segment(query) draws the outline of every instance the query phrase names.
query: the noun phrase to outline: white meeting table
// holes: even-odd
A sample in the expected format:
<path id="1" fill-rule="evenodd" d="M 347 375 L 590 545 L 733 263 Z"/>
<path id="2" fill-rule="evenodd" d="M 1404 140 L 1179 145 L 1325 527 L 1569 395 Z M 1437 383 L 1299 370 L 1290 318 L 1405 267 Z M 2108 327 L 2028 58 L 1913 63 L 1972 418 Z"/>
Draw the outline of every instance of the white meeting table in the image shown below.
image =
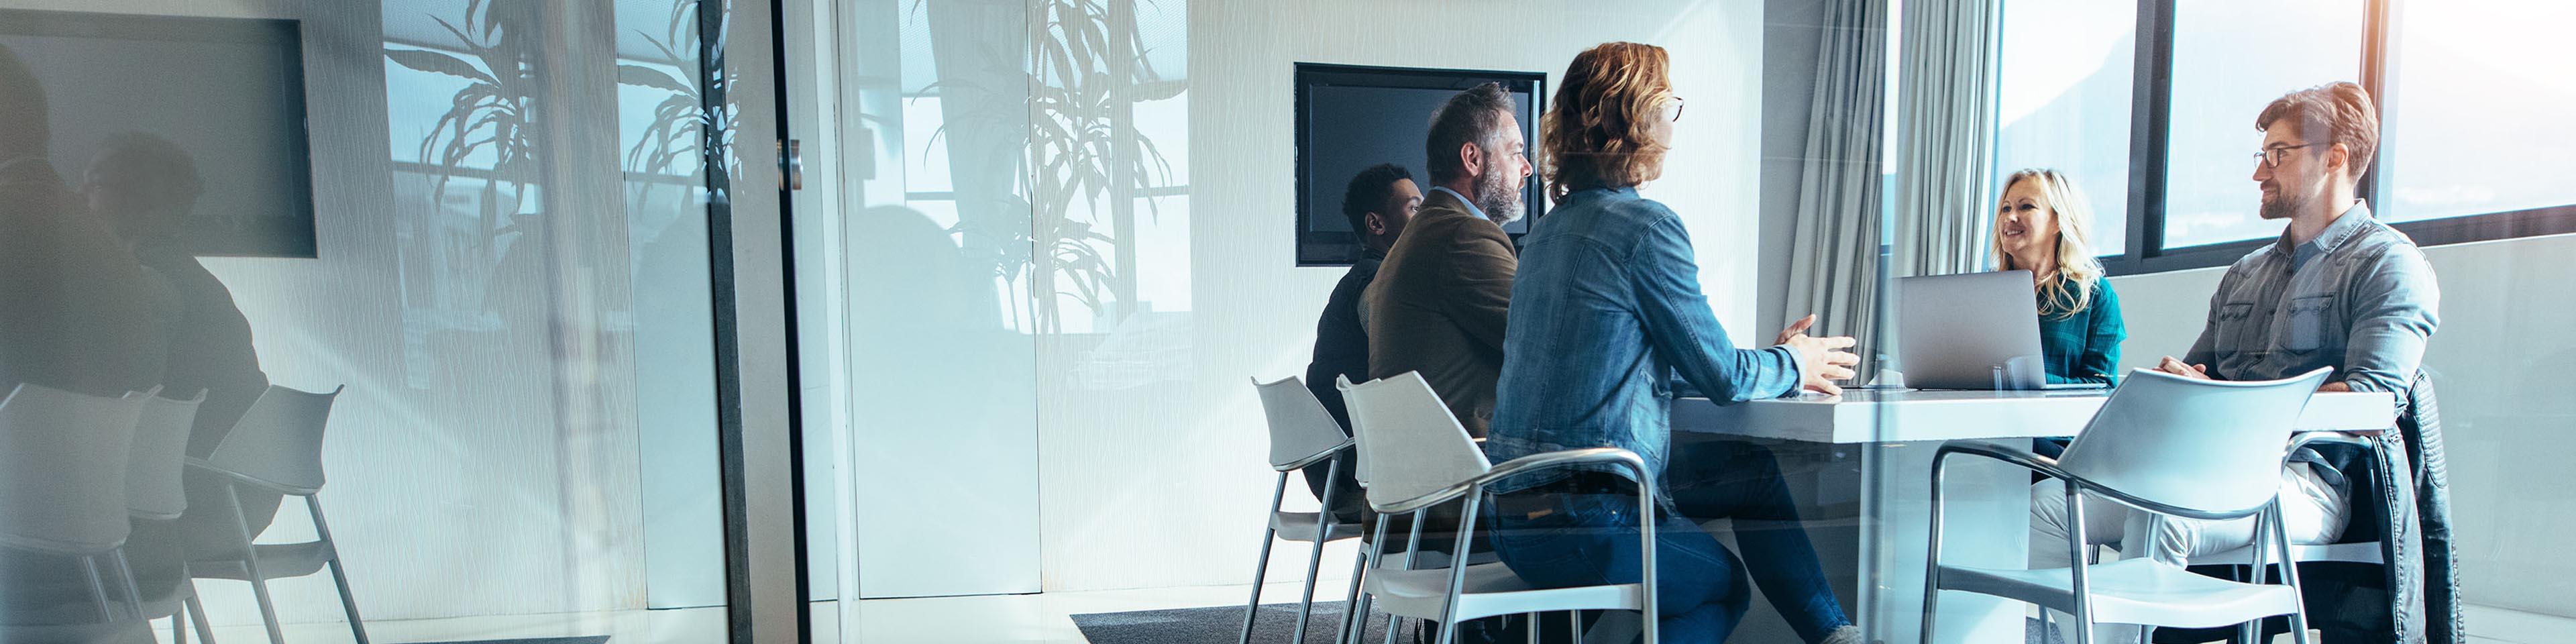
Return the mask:
<path id="1" fill-rule="evenodd" d="M 1992 597 L 1954 593 L 1942 596 L 1939 638 L 1920 638 L 1932 455 L 1945 441 L 1994 440 L 2027 448 L 2026 438 L 2076 435 L 2108 397 L 2109 389 L 2018 392 L 1855 389 L 1835 397 L 1807 395 L 1720 406 L 1698 397 L 1675 400 L 1671 414 L 1676 441 L 1692 440 L 1692 434 L 1756 439 L 1776 453 L 1830 582 L 1873 641 L 1894 644 L 1921 642 L 1991 644 L 2020 643 L 2025 635 L 2025 605 Z M 1985 459 L 1951 458 L 1945 478 L 1945 563 L 2017 568 L 2027 565 L 2030 471 Z M 2384 431 L 2394 424 L 2395 401 L 2388 393 L 2337 393 L 2316 394 L 2302 415 L 2297 430 Z M 1766 600 L 1756 600 L 1731 642 L 1798 642 Z"/>

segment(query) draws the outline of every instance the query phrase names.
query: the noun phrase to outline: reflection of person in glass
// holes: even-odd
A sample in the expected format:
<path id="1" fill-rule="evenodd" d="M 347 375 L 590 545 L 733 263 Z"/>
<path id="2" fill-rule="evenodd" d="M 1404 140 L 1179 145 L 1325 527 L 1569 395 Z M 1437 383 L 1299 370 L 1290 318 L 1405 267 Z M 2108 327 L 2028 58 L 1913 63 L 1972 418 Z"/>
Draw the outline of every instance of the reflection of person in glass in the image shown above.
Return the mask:
<path id="1" fill-rule="evenodd" d="M 0 46 L 0 396 L 27 384 L 110 398 L 152 389 L 161 383 L 175 308 L 161 279 L 136 261 L 108 224 L 89 216 L 50 161 L 49 106 L 34 74 L 6 46 Z M 95 619 L 94 607 L 75 600 L 91 597 L 83 566 L 66 558 L 0 547 L 0 624 L 60 623 L 64 620 Z M 10 482 L 68 496 L 98 491 L 69 489 L 42 480 Z M 41 431 L 45 428 L 0 427 L 0 431 Z M 18 519 L 0 516 L 0 529 Z M 0 641 L 14 635 L 0 630 Z"/>
<path id="2" fill-rule="evenodd" d="M 1346 404 L 1335 382 L 1345 377 L 1356 383 L 1368 380 L 1369 355 L 1368 338 L 1358 310 L 1362 293 L 1374 278 L 1383 259 L 1424 200 L 1405 167 L 1392 163 L 1369 167 L 1352 178 L 1345 191 L 1343 209 L 1363 252 L 1333 289 L 1317 324 L 1317 337 L 1304 378 L 1307 387 L 1347 434 L 1351 428 Z M 1332 509 L 1344 522 L 1363 520 L 1364 497 L 1359 494 L 1338 494 Z M 1336 458 L 1340 464 L 1337 490 L 1356 491 L 1355 446 Z M 1328 467 L 1309 467 L 1304 470 L 1312 491 L 1320 496 L 1326 488 Z"/>
<path id="3" fill-rule="evenodd" d="M 1676 373 L 1721 404 L 1795 394 L 1804 389 L 1839 392 L 1829 381 L 1851 377 L 1853 338 L 1806 336 L 1813 315 L 1789 327 L 1769 349 L 1740 350 L 1728 338 L 1698 284 L 1694 250 L 1679 216 L 1665 205 L 1639 196 L 1635 187 L 1660 177 L 1683 102 L 1671 93 L 1668 53 L 1659 46 L 1611 42 L 1578 54 L 1563 76 L 1551 110 L 1540 122 L 1555 210 L 1532 226 L 1514 285 L 1496 412 L 1486 449 L 1495 462 L 1561 449 L 1616 446 L 1641 454 L 1666 495 L 1662 517 L 1638 517 L 1638 487 L 1626 469 L 1552 470 L 1512 477 L 1495 483 L 1494 551 L 1517 575 L 1542 588 L 1638 582 L 1640 521 L 1656 521 L 1660 636 L 1667 642 L 1722 642 L 1737 626 L 1757 585 L 1803 641 L 1857 644 L 1861 636 L 1828 584 L 1773 455 L 1759 446 L 1733 441 L 1676 441 L 1670 426 L 1670 379 Z M 1732 518 L 1741 560 L 1700 525 L 1718 518 Z"/>
<path id="4" fill-rule="evenodd" d="M 180 305 L 162 381 L 164 391 L 180 397 L 206 392 L 189 438 L 188 455 L 201 458 L 209 457 L 217 444 L 270 384 L 254 351 L 251 327 L 228 290 L 189 250 L 208 218 L 194 210 L 204 188 L 192 156 L 171 141 L 147 134 L 129 133 L 114 137 L 88 167 L 82 189 L 92 215 L 107 220 L 128 244 L 137 260 L 166 280 Z M 197 543 L 188 550 L 201 554 L 219 553 L 232 539 L 229 512 L 214 511 L 229 503 L 221 477 L 191 470 L 188 483 L 190 510 L 175 525 L 138 521 L 131 551 L 138 574 L 148 582 L 177 579 L 180 534 Z M 279 495 L 248 487 L 240 490 L 243 511 L 255 532 L 269 522 L 280 500 Z"/>

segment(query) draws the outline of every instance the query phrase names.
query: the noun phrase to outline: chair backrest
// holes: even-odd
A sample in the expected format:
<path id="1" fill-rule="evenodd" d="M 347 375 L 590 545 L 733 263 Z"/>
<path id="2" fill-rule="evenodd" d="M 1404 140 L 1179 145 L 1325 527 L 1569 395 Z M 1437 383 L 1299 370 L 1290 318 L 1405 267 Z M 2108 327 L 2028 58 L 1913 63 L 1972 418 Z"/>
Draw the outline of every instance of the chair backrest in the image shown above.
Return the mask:
<path id="1" fill-rule="evenodd" d="M 2257 509 L 2271 501 L 2278 488 L 2281 465 L 2299 415 L 2331 369 L 2321 369 L 2297 376 L 2273 381 L 2211 381 L 2138 369 L 2122 380 L 2084 431 L 2075 438 L 2058 462 L 2064 470 L 2121 492 L 2155 502 L 2202 512 L 2233 512 Z"/>
<path id="2" fill-rule="evenodd" d="M 1322 405 L 1297 377 L 1293 376 L 1265 384 L 1254 379 L 1267 419 L 1270 440 L 1269 461 L 1274 469 L 1284 471 L 1313 462 L 1317 456 L 1336 450 L 1349 439 Z"/>
<path id="3" fill-rule="evenodd" d="M 1431 493 L 1491 470 L 1490 461 L 1423 378 L 1415 371 L 1356 385 L 1342 379 L 1339 383 L 1350 411 L 1363 471 L 1368 477 L 1367 498 L 1373 507 L 1381 507 Z M 1397 465 L 1382 471 L 1373 468 L 1391 462 Z"/>
<path id="4" fill-rule="evenodd" d="M 284 494 L 309 495 L 319 491 L 325 482 L 321 459 L 323 438 L 332 406 L 345 385 L 326 393 L 308 392 L 271 384 L 205 460 L 210 466 L 244 477 Z"/>
<path id="5" fill-rule="evenodd" d="M 188 441 L 194 427 L 197 410 L 207 397 L 202 389 L 192 399 L 180 400 L 157 396 L 145 400 L 141 405 L 126 472 L 126 490 L 128 509 L 136 517 L 163 520 L 178 518 L 188 508 L 182 481 Z"/>
<path id="6" fill-rule="evenodd" d="M 15 547 L 67 553 L 93 553 L 122 545 L 130 530 L 125 489 L 128 454 L 143 401 L 152 393 L 133 393 L 120 398 L 94 396 L 21 383 L 0 404 L 0 542 Z"/>

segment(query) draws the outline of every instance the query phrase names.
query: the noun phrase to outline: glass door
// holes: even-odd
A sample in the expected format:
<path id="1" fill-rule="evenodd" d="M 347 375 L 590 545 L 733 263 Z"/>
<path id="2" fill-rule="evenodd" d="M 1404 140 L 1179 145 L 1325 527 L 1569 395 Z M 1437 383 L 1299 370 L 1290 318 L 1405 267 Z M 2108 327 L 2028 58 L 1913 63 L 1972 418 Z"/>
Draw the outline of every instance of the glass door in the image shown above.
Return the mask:
<path id="1" fill-rule="evenodd" d="M 317 641 L 795 641 L 803 627 L 794 584 L 791 379 L 773 96 L 767 7 L 692 0 L 421 0 L 296 3 L 139 0 L 104 9 L 53 0 L 0 0 L 0 360 L 0 619 L 0 641 L 135 641 L 203 628 L 217 639 Z"/>

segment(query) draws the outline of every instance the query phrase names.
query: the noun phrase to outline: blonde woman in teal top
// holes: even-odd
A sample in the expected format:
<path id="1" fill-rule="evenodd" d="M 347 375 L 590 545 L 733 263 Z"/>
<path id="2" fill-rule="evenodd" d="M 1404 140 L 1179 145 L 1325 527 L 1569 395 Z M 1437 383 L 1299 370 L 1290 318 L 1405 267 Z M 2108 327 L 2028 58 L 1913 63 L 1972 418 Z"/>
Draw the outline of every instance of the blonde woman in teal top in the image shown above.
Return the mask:
<path id="1" fill-rule="evenodd" d="M 1994 222 L 1992 249 L 2000 270 L 2029 270 L 2033 274 L 2047 381 L 2051 383 L 2113 383 L 2125 334 L 2118 299 L 2093 253 L 2090 238 L 2093 214 L 2083 194 L 2068 177 L 2051 169 L 2027 169 L 2015 173 L 2006 180 Z"/>

